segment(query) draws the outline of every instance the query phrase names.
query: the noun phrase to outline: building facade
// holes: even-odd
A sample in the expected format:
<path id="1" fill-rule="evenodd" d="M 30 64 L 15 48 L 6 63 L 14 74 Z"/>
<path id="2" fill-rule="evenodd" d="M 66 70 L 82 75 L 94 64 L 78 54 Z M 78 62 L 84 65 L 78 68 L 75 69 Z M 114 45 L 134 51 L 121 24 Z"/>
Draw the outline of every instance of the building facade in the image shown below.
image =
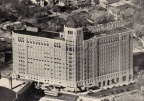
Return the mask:
<path id="1" fill-rule="evenodd" d="M 104 87 L 116 84 L 125 83 L 130 82 L 133 78 L 133 44 L 132 39 L 133 31 L 129 30 L 125 28 L 121 28 L 115 31 L 111 31 L 106 33 L 97 34 L 93 34 L 88 32 L 84 32 L 81 26 L 75 25 L 72 21 L 72 25 L 68 22 L 64 27 L 64 32 L 60 33 L 52 32 L 40 32 L 37 30 L 15 30 L 12 35 L 13 41 L 13 77 L 15 78 L 28 79 L 33 80 L 46 85 L 51 86 L 49 85 L 61 87 L 71 91 L 76 91 L 83 90 L 88 88 L 97 86 L 101 88 Z"/>

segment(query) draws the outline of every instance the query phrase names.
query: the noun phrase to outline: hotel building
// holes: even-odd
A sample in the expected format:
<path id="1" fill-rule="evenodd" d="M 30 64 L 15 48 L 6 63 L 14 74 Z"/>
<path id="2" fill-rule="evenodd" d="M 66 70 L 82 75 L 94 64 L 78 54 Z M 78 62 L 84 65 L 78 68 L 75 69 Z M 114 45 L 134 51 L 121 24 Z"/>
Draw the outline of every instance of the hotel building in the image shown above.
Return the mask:
<path id="1" fill-rule="evenodd" d="M 96 86 L 101 88 L 104 87 L 116 84 L 126 83 L 132 80 L 133 78 L 133 31 L 126 28 L 119 28 L 108 31 L 96 33 L 84 32 L 82 27 L 77 23 L 73 20 L 69 20 L 64 27 L 64 31 L 60 33 L 54 32 L 48 32 L 40 31 L 35 28 L 28 28 L 24 30 L 17 30 L 13 31 L 12 37 L 13 45 L 13 77 L 16 78 L 32 80 L 43 84 L 49 86 L 61 87 L 71 91 L 77 91 L 91 88 Z"/>

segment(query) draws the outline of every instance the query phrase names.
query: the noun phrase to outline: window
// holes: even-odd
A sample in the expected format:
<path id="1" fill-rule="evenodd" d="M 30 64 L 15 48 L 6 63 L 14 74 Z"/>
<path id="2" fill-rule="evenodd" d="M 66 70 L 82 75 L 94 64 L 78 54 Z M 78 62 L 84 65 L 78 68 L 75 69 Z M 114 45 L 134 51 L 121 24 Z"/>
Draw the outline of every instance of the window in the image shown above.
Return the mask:
<path id="1" fill-rule="evenodd" d="M 103 81 L 103 86 L 105 86 L 105 81 Z"/>
<path id="2" fill-rule="evenodd" d="M 119 82 L 119 78 L 117 78 L 116 81 Z"/>
<path id="3" fill-rule="evenodd" d="M 24 38 L 22 37 L 18 37 L 18 42 L 24 42 Z"/>
<path id="4" fill-rule="evenodd" d="M 72 31 L 68 31 L 68 34 L 73 34 L 73 32 Z"/>
<path id="5" fill-rule="evenodd" d="M 126 76 L 123 76 L 122 79 L 122 81 L 126 81 Z"/>

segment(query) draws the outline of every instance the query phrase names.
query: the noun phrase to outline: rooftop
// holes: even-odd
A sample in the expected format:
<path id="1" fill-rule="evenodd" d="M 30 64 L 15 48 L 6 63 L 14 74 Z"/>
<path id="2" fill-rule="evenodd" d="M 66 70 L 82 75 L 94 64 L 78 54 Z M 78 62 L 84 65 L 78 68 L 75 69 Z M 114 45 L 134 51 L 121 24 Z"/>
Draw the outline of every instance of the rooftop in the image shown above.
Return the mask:
<path id="1" fill-rule="evenodd" d="M 64 40 L 64 39 L 59 37 L 59 33 L 57 32 L 50 32 L 40 31 L 36 32 L 24 30 L 14 30 L 14 33 L 22 34 L 27 35 L 37 36 L 42 37 L 50 38 L 55 39 Z"/>
<path id="2" fill-rule="evenodd" d="M 77 101 L 75 100 L 79 97 L 75 95 L 65 94 L 61 94 L 57 97 L 45 95 L 47 96 L 44 96 L 44 99 L 50 99 L 48 98 L 61 100 L 68 101 Z"/>
<path id="3" fill-rule="evenodd" d="M 121 33 L 129 31 L 132 31 L 130 29 L 124 27 L 118 28 L 111 30 L 97 33 L 94 34 L 99 37 L 102 36 L 110 35 L 114 34 Z"/>
<path id="4" fill-rule="evenodd" d="M 100 37 L 100 36 L 104 36 L 112 34 L 122 33 L 125 32 L 130 31 L 130 29 L 123 27 L 112 29 L 113 30 L 106 29 L 103 31 L 99 32 L 97 31 L 97 27 L 93 26 L 89 26 L 88 28 L 87 26 L 88 31 L 86 31 L 82 34 L 84 34 L 83 37 L 84 35 L 84 40 L 87 40 L 95 36 Z M 14 30 L 14 33 L 22 34 L 26 35 L 30 35 L 34 36 L 43 37 L 55 39 L 60 40 L 64 40 L 64 38 L 60 37 L 59 38 L 59 33 L 57 32 L 51 32 L 53 31 L 49 32 L 43 31 L 38 31 L 37 29 L 33 28 L 33 30 L 29 29 L 31 30 L 26 29 L 28 30 L 24 29 L 26 30 Z M 70 19 L 70 21 L 67 26 L 72 27 L 80 27 L 79 25 L 77 26 L 77 21 L 76 23 L 72 21 Z M 72 24 L 70 23 L 72 22 Z"/>
<path id="5" fill-rule="evenodd" d="M 0 86 L 0 101 L 13 101 L 16 97 L 16 93 L 13 91 L 7 88 L 3 87 Z"/>
<path id="6" fill-rule="evenodd" d="M 122 27 L 110 30 L 107 30 L 99 32 L 97 31 L 96 27 L 92 26 L 86 28 L 92 33 L 96 33 L 95 34 L 97 37 L 102 36 L 114 34 L 119 33 L 121 33 L 126 32 L 131 30 L 128 28 Z"/>

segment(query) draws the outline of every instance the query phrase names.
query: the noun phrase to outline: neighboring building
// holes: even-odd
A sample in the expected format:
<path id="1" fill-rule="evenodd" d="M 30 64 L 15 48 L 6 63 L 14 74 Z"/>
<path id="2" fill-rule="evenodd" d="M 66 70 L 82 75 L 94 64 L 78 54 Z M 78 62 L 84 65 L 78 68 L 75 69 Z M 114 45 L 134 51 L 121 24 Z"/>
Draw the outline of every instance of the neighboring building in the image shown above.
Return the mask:
<path id="1" fill-rule="evenodd" d="M 6 87 L 0 86 L 0 101 L 29 101 L 30 99 L 30 95 L 32 91 L 32 84 L 29 82 L 25 82 L 25 84 L 21 85 L 22 86 L 18 85 L 12 89 Z M 18 90 L 17 91 L 13 90 L 16 89 L 17 86 Z"/>
<path id="2" fill-rule="evenodd" d="M 126 10 L 129 6 L 130 5 L 126 3 L 126 2 L 118 0 L 100 0 L 100 5 L 105 8 L 109 7 L 113 7 L 121 10 Z"/>
<path id="3" fill-rule="evenodd" d="M 15 101 L 16 97 L 16 93 L 13 91 L 7 88 L 3 87 L 0 86 L 0 100 L 3 101 Z"/>
<path id="4" fill-rule="evenodd" d="M 117 2 L 115 3 L 109 4 L 109 6 L 116 8 L 120 10 L 126 10 L 129 6 L 127 3 L 123 2 Z"/>
<path id="5" fill-rule="evenodd" d="M 53 4 L 52 0 L 31 0 L 33 3 L 39 6 L 45 7 L 44 6 Z"/>
<path id="6" fill-rule="evenodd" d="M 79 23 L 72 18 L 69 19 L 64 27 L 64 32 L 59 33 L 57 32 L 44 32 L 32 27 L 25 30 L 17 30 L 13 31 L 12 37 L 13 45 L 13 77 L 15 78 L 28 79 L 36 81 L 39 83 L 42 83 L 48 86 L 54 86 L 54 87 L 69 91 L 79 91 L 91 88 L 96 86 L 101 88 L 117 84 L 126 83 L 133 80 L 133 31 L 126 28 L 120 28 L 108 31 L 106 33 L 100 32 L 99 34 L 95 34 L 88 32 L 83 32 L 83 29 Z"/>
<path id="7" fill-rule="evenodd" d="M 45 0 L 32 0 L 33 3 L 40 6 L 44 7 L 44 4 Z"/>

